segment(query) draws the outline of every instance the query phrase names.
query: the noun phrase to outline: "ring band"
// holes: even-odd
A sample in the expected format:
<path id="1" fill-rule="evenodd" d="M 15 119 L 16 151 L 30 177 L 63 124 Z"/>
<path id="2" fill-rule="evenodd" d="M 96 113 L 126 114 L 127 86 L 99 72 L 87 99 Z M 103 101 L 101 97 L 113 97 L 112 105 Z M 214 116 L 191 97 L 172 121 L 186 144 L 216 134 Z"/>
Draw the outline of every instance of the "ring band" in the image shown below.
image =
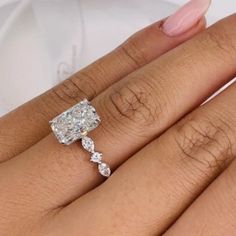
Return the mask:
<path id="1" fill-rule="evenodd" d="M 56 137 L 61 144 L 69 145 L 81 139 L 82 146 L 85 150 L 89 152 L 91 156 L 90 161 L 94 163 L 98 164 L 98 170 L 101 175 L 105 177 L 109 177 L 111 175 L 111 171 L 109 165 L 102 161 L 102 153 L 95 151 L 95 146 L 94 142 L 91 138 L 87 136 L 89 132 L 93 130 L 98 127 L 101 122 L 101 120 L 95 109 L 87 99 L 85 99 L 53 119 L 50 123 L 53 132 Z"/>

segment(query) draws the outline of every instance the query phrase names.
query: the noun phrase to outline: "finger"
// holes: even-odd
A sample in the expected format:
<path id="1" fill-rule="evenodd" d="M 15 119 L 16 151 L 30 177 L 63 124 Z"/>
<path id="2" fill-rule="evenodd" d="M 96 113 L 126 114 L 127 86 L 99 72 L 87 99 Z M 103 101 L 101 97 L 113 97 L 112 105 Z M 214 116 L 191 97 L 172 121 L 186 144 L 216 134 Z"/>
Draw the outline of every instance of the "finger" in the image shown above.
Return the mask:
<path id="1" fill-rule="evenodd" d="M 236 204 L 235 197 L 236 193 L 235 182 L 236 181 L 235 174 L 235 161 L 232 166 L 215 181 L 194 203 L 165 235 L 165 236 L 178 235 L 185 235 L 185 233 L 191 232 L 191 236 L 199 235 L 206 236 L 213 236 L 232 235 L 236 235 L 236 229 L 235 224 L 236 214 L 235 210 Z"/>
<path id="2" fill-rule="evenodd" d="M 8 159 L 20 153 L 47 135 L 50 131 L 48 125 L 48 121 L 77 102 L 82 98 L 86 97 L 90 100 L 98 95 L 102 91 L 113 83 L 151 61 L 189 38 L 206 27 L 205 26 L 205 20 L 201 19 L 197 24 L 185 33 L 177 37 L 167 37 L 160 28 L 162 21 L 154 24 L 142 30 L 134 35 L 122 45 L 106 56 L 79 72 L 63 83 L 17 109 L 4 117 L 0 119 L 0 162 Z"/>
<path id="3" fill-rule="evenodd" d="M 230 51 L 221 48 L 214 37 L 208 35 L 222 35 L 221 29 L 229 34 L 230 40 L 234 38 L 231 28 L 235 21 L 235 15 L 219 23 L 200 36 L 150 64 L 144 68 L 129 76 L 100 95 L 93 101 L 103 121 L 101 126 L 91 134 L 94 139 L 99 150 L 103 151 L 105 161 L 109 163 L 114 169 L 123 162 L 132 154 L 175 122 L 185 113 L 204 100 L 210 93 L 235 73 L 234 62 L 236 55 Z M 48 179 L 37 186 L 37 195 L 46 207 L 45 200 L 56 205 L 53 206 L 66 204 L 103 181 L 99 177 L 95 166 L 88 161 L 88 154 L 82 151 L 80 145 L 76 144 L 66 147 L 59 144 L 51 134 L 43 140 L 14 159 L 7 164 L 7 173 L 11 173 L 17 166 L 18 172 L 15 177 L 19 182 L 38 181 L 38 175 Z M 149 99 L 140 102 L 127 87 L 127 83 L 139 96 L 144 94 Z M 110 98 L 119 92 L 124 98 L 116 101 L 118 106 Z M 45 187 L 53 199 L 45 199 Z M 207 66 L 201 62 L 203 57 L 208 62 Z M 131 113 L 128 104 L 133 101 L 130 106 L 135 108 Z M 120 114 L 115 108 L 120 106 L 121 108 Z M 180 63 L 186 67 L 179 67 Z M 145 89 L 143 93 L 138 89 Z M 10 182 L 14 182 L 12 175 Z M 169 69 L 163 71 L 168 65 Z M 222 38 L 218 37 L 221 44 Z M 223 54 L 223 60 L 219 59 Z M 150 82 L 153 86 L 147 86 Z M 58 190 L 54 192 L 57 185 Z M 123 101 L 125 105 L 122 109 Z M 26 176 L 30 176 L 30 181 Z"/>
<path id="4" fill-rule="evenodd" d="M 184 235 L 188 235 L 190 231 L 192 236 L 198 236 L 196 235 L 209 236 L 236 235 L 236 212 L 235 210 L 236 206 L 236 202 L 235 198 L 236 194 L 236 187 L 235 185 L 236 177 L 235 173 L 236 169 L 236 162 L 234 161 L 232 165 L 208 188 L 204 192 L 187 210 L 178 220 L 167 232 L 164 236 Z"/>
<path id="5" fill-rule="evenodd" d="M 92 229 L 96 229 L 98 235 L 154 235 L 162 235 L 165 231 L 196 198 L 232 161 L 236 154 L 236 109 L 236 94 L 236 84 L 235 84 L 209 103 L 196 110 L 170 129 L 158 139 L 147 146 L 121 166 L 108 181 L 96 189 L 80 198 L 59 212 L 57 223 L 65 225 L 65 230 L 70 228 L 75 230 L 71 235 L 76 235 L 76 230 L 86 235 L 92 235 Z M 173 231 L 171 235 L 189 235 L 199 235 L 199 230 L 194 234 L 190 230 L 197 215 L 192 212 L 191 217 L 187 214 L 185 220 L 181 223 L 177 232 Z M 212 201 L 209 208 L 203 206 L 203 200 L 197 211 L 202 211 L 200 223 L 208 222 L 216 203 Z M 225 204 L 228 185 L 223 188 L 218 187 L 218 191 L 222 191 L 222 196 L 216 191 L 211 193 L 209 199 L 225 196 L 225 200 L 221 204 Z M 222 231 L 210 234 L 205 228 L 207 233 L 201 235 L 222 235 Z M 181 231 L 183 225 L 189 225 L 184 228 L 189 230 Z M 231 174 L 236 173 L 234 168 Z M 234 194 L 229 202 L 233 201 Z M 222 184 L 228 182 L 221 180 Z M 70 215 L 71 221 L 67 220 Z"/>
<path id="6" fill-rule="evenodd" d="M 235 160 L 233 162 L 200 196 L 167 232 L 164 236 L 179 235 L 186 235 L 187 232 L 191 232 L 191 236 L 199 235 L 199 234 L 208 236 L 235 235 L 236 231 L 235 224 L 236 214 L 235 210 L 236 204 L 235 198 L 236 190 L 235 186 L 236 176 L 235 172 L 236 168 L 236 164 Z M 236 83 L 226 91 L 211 104 L 213 110 L 212 115 L 217 113 L 217 116 L 212 121 L 215 127 L 213 131 L 214 136 L 210 135 L 208 137 L 208 145 L 204 146 L 211 156 L 212 161 L 209 161 L 200 156 L 196 158 L 207 163 L 205 163 L 209 168 L 203 172 L 206 176 L 213 178 L 215 177 L 208 174 L 216 169 L 222 169 L 235 158 L 236 150 L 236 138 L 235 134 L 236 120 L 236 112 L 235 108 L 236 102 L 236 97 L 235 93 L 236 89 Z M 216 126 L 220 122 L 222 126 Z M 218 118 L 218 122 L 214 120 Z"/>

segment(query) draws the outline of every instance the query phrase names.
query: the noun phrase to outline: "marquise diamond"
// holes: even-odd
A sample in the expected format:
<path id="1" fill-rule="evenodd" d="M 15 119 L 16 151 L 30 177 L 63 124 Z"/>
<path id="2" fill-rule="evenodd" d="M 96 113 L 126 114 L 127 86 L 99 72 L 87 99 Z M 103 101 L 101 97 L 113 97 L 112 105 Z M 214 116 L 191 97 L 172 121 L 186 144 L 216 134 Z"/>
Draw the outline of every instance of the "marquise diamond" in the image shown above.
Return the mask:
<path id="1" fill-rule="evenodd" d="M 105 177 L 109 177 L 111 175 L 111 171 L 109 166 L 107 165 L 109 164 L 104 163 L 100 163 L 98 166 L 99 173 L 103 176 Z"/>
<path id="2" fill-rule="evenodd" d="M 82 138 L 82 145 L 84 149 L 91 153 L 93 153 L 95 148 L 95 146 L 94 141 L 90 138 L 86 136 L 85 136 L 83 137 Z"/>

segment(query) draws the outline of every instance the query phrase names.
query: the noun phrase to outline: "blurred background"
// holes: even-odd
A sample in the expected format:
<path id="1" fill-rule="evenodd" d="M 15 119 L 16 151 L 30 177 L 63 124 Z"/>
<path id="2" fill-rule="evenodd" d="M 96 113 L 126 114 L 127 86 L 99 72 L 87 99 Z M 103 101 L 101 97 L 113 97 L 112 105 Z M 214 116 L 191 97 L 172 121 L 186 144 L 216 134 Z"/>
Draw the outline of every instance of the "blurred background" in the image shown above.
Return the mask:
<path id="1" fill-rule="evenodd" d="M 116 1 L 112 0 L 0 0 L 0 116 L 43 92 L 68 77 L 75 72 L 108 52 L 118 45 L 134 32 L 172 13 L 181 5 L 187 2 L 186 0 L 123 0 Z M 207 16 L 208 20 L 208 24 L 212 24 L 219 19 L 236 11 L 236 0 L 213 0 L 211 8 Z"/>

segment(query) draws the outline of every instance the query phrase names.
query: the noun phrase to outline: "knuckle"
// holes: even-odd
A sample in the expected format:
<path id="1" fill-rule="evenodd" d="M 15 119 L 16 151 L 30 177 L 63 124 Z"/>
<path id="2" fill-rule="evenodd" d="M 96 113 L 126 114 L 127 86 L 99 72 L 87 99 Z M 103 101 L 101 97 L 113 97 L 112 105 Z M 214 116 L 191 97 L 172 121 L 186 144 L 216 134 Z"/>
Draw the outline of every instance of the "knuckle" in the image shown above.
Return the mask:
<path id="1" fill-rule="evenodd" d="M 194 161 L 194 163 L 197 162 L 204 169 L 209 168 L 218 170 L 224 168 L 232 158 L 234 154 L 234 145 L 233 137 L 231 133 L 230 128 L 227 123 L 226 123 L 220 119 L 212 121 L 209 117 L 198 117 L 196 116 L 189 119 L 184 123 L 177 124 L 175 140 L 179 148 L 180 152 L 180 156 Z"/>
<path id="2" fill-rule="evenodd" d="M 99 68 L 101 67 L 96 67 L 96 70 L 95 68 L 87 70 L 81 70 L 81 71 L 70 78 L 70 81 L 74 86 L 77 91 L 77 95 L 78 94 L 80 98 L 85 98 L 85 97 L 90 100 L 96 96 L 99 93 L 100 87 L 98 83 L 98 77 L 100 81 L 100 70 L 103 70 Z"/>
<path id="3" fill-rule="evenodd" d="M 94 79 L 85 73 L 83 72 L 79 72 L 79 73 L 66 80 L 51 90 L 53 95 L 56 99 L 55 99 L 60 105 L 63 104 L 67 104 L 72 105 L 76 103 L 85 97 L 89 99 L 93 98 L 97 93 L 95 89 L 96 86 L 94 85 L 95 83 Z"/>
<path id="4" fill-rule="evenodd" d="M 123 44 L 121 45 L 121 49 L 126 56 L 136 67 L 140 67 L 144 65 L 148 62 L 148 59 L 146 55 L 145 50 L 142 50 L 142 49 L 139 44 L 137 39 L 136 39 L 135 35 L 130 38 Z"/>
<path id="5" fill-rule="evenodd" d="M 113 90 L 111 94 L 109 99 L 111 103 L 115 113 L 116 117 L 118 116 L 118 120 L 122 121 L 124 118 L 132 121 L 138 124 L 142 124 L 144 126 L 148 126 L 153 125 L 159 115 L 162 111 L 162 106 L 156 102 L 153 96 L 151 85 L 148 84 L 142 80 L 137 83 L 133 82 L 129 82 L 119 90 Z"/>
<path id="6" fill-rule="evenodd" d="M 219 50 L 224 54 L 225 54 L 228 56 L 235 56 L 236 50 L 236 41 L 232 35 L 226 24 L 218 24 L 218 25 L 207 31 L 206 30 L 205 36 L 207 45 L 209 43 Z"/>

